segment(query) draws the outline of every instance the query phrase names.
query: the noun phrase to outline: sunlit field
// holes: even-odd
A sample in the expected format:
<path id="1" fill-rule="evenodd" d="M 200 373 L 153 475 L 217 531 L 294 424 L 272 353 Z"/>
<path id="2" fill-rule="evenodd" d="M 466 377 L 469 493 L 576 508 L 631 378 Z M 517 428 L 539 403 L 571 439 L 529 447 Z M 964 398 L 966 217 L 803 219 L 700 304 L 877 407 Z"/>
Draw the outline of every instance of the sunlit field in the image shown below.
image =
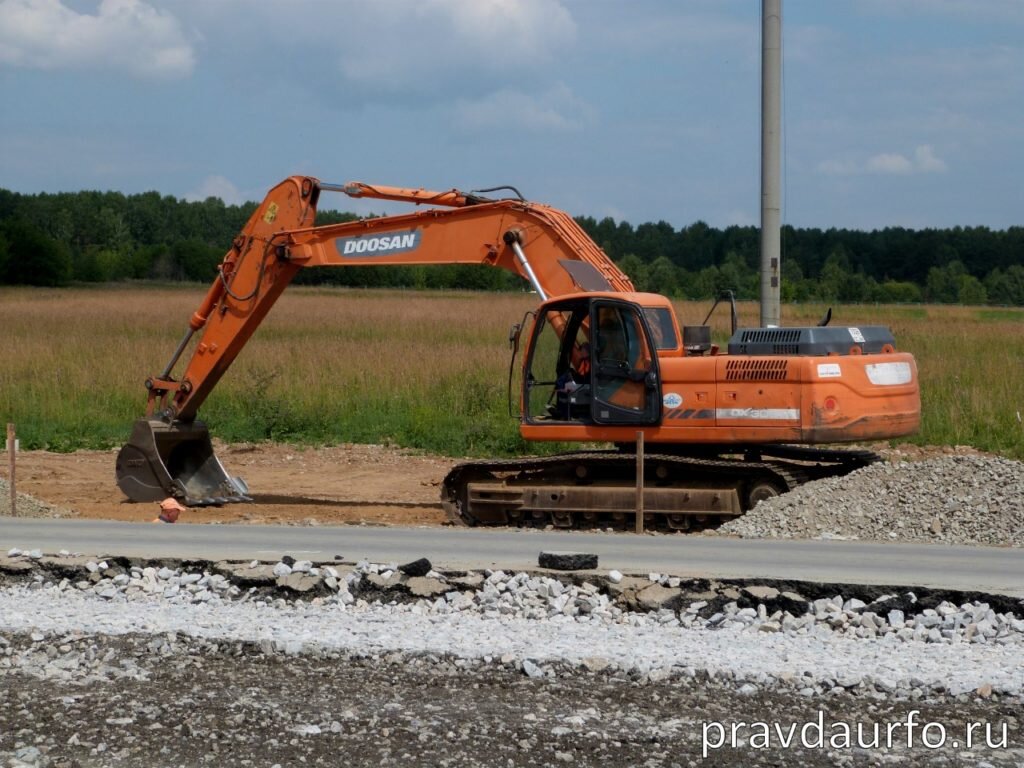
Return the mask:
<path id="1" fill-rule="evenodd" d="M 535 295 L 374 291 L 293 287 L 286 292 L 200 412 L 216 437 L 226 441 L 272 440 L 316 444 L 351 442 L 389 443 L 457 456 L 505 455 L 555 448 L 523 444 L 508 413 L 509 327 L 537 304 Z M 145 412 L 144 378 L 162 371 L 206 288 L 195 285 L 181 287 L 129 286 L 63 289 L 0 289 L 0 420 L 15 422 L 24 448 L 72 449 L 110 447 L 123 443 L 133 420 Z M 959 306 L 836 306 L 833 324 L 890 325 L 900 348 L 915 354 L 922 378 L 923 430 L 913 441 L 922 444 L 963 444 L 1024 459 L 1024 310 L 963 307 Z M 784 325 L 815 324 L 826 308 L 819 305 L 783 306 Z M 676 306 L 682 324 L 700 324 L 710 304 L 680 301 Z M 728 338 L 728 310 L 720 308 L 712 321 L 719 344 Z M 757 305 L 740 305 L 741 325 L 757 325 Z"/>

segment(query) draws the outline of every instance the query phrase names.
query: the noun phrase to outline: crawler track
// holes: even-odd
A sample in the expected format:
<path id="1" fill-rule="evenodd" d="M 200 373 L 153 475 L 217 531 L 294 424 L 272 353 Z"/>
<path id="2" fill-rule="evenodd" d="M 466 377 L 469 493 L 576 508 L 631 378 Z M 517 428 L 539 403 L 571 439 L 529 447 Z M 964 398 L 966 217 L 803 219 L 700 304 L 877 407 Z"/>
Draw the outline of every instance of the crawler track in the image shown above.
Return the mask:
<path id="1" fill-rule="evenodd" d="M 445 478 L 441 492 L 442 504 L 450 520 L 463 525 L 511 526 L 554 526 L 558 528 L 632 528 L 636 523 L 636 454 L 610 449 L 535 458 L 465 462 L 454 467 Z M 693 456 L 656 453 L 645 455 L 644 490 L 645 528 L 672 530 L 696 530 L 713 527 L 744 513 L 762 499 L 788 492 L 801 483 L 830 476 L 841 476 L 880 459 L 870 451 L 819 450 L 792 446 L 774 446 L 730 454 Z"/>

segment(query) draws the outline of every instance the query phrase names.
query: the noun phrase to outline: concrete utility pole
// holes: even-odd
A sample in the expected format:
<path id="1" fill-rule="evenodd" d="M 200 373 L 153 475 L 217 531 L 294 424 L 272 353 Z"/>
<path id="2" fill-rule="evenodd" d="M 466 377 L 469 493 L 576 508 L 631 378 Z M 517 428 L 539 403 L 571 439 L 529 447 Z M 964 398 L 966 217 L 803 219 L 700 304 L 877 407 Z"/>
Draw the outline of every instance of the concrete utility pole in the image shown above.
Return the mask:
<path id="1" fill-rule="evenodd" d="M 781 85 L 781 0 L 762 0 L 762 54 L 761 173 L 761 242 L 760 323 L 762 327 L 779 325 L 781 316 L 780 303 L 781 258 L 780 183 Z"/>

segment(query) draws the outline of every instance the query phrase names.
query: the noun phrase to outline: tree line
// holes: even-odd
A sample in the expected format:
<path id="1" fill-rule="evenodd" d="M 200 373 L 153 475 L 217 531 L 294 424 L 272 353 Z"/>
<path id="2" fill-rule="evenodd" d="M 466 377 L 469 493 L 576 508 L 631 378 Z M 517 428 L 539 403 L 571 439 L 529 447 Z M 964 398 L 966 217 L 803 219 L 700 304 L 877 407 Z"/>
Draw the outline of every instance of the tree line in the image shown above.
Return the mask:
<path id="1" fill-rule="evenodd" d="M 73 283 L 153 279 L 209 282 L 229 245 L 254 210 L 257 204 L 226 205 L 217 197 L 194 203 L 151 192 L 133 195 L 93 191 L 27 195 L 0 189 L 0 283 L 57 286 Z M 894 227 L 870 231 L 785 227 L 782 233 L 783 301 L 878 302 L 927 302 L 1024 306 L 1024 226 L 995 231 L 984 226 L 916 230 Z M 708 299 L 727 289 L 742 299 L 756 299 L 759 291 L 759 230 L 752 226 L 711 227 L 701 221 L 678 229 L 663 221 L 639 224 L 581 216 L 575 220 L 631 277 L 639 289 L 693 299 Z M 300 271 L 297 282 L 365 287 L 467 288 L 487 290 L 517 290 L 524 284 L 515 276 L 483 266 L 440 266 L 321 268 Z M 328 210 L 318 212 L 318 225 L 355 220 L 354 214 Z"/>

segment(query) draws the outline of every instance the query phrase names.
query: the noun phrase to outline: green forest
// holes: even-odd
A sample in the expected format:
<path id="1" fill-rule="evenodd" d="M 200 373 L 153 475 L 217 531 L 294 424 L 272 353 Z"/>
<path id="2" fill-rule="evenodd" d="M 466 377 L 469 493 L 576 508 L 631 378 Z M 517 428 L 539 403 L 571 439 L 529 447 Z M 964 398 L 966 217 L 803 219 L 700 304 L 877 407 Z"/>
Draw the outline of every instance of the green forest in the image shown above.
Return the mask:
<path id="1" fill-rule="evenodd" d="M 229 245 L 257 204 L 225 205 L 218 197 L 192 203 L 154 192 L 133 195 L 95 191 L 27 195 L 0 189 L 0 283 L 50 286 L 130 280 L 192 281 L 209 282 Z M 916 230 L 894 227 L 871 231 L 785 227 L 782 233 L 783 301 L 915 303 L 919 302 L 1024 306 L 1024 226 L 995 231 L 984 226 Z M 632 279 L 639 289 L 692 299 L 708 299 L 728 289 L 742 299 L 758 298 L 759 230 L 752 226 L 711 227 L 701 221 L 678 229 L 663 221 L 638 224 L 583 216 L 575 219 Z M 303 270 L 297 282 L 353 286 L 517 290 L 525 285 L 517 277 L 484 266 L 363 267 Z M 354 214 L 320 210 L 317 224 L 354 220 Z"/>

